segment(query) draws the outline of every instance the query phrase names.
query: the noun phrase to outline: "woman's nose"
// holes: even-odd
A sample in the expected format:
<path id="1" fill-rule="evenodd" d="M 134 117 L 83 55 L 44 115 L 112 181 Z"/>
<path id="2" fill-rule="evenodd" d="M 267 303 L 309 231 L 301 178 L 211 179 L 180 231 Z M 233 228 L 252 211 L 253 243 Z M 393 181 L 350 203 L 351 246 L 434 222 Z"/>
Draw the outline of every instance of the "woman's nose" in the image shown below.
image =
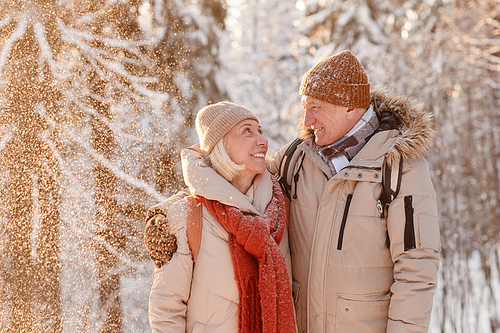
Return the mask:
<path id="1" fill-rule="evenodd" d="M 263 135 L 259 133 L 257 137 L 257 144 L 259 145 L 263 145 L 267 146 L 268 145 L 268 141 Z"/>

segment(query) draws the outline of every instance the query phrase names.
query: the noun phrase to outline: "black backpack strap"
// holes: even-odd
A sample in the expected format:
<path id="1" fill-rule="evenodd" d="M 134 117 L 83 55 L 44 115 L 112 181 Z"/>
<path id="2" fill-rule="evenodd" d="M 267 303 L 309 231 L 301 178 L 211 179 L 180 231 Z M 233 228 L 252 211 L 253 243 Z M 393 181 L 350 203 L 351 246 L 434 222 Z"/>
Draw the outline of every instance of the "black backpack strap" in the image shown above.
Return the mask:
<path id="1" fill-rule="evenodd" d="M 279 169 L 278 174 L 275 175 L 279 182 L 283 192 L 288 199 L 291 200 L 290 194 L 291 190 L 291 184 L 288 183 L 288 173 L 290 168 L 290 164 L 293 156 L 299 144 L 303 142 L 303 140 L 296 138 L 288 147 L 285 152 L 281 160 Z"/>
<path id="2" fill-rule="evenodd" d="M 392 191 L 391 183 L 392 174 L 392 169 L 385 160 L 384 167 L 382 181 L 382 188 L 381 195 L 377 203 L 378 208 L 382 218 L 386 216 L 390 203 L 396 198 L 400 190 L 401 186 L 402 173 L 403 163 L 403 159 L 404 158 L 400 157 L 396 189 Z"/>
<path id="3" fill-rule="evenodd" d="M 294 196 L 293 194 L 293 199 L 297 199 L 297 185 L 299 178 L 299 173 L 301 169 L 305 158 L 305 154 L 303 154 L 301 161 L 297 170 L 293 177 L 295 187 Z"/>
<path id="4" fill-rule="evenodd" d="M 399 192 L 401 187 L 402 175 L 403 161 L 403 157 L 400 157 L 400 161 L 399 165 L 396 189 L 392 191 L 391 184 L 391 177 L 392 167 L 389 167 L 386 160 L 384 163 L 384 168 L 382 180 L 382 188 L 381 195 L 377 203 L 377 208 L 378 208 L 382 218 L 386 217 L 390 203 L 396 198 Z M 390 246 L 390 238 L 387 229 L 386 231 L 386 246 L 389 250 Z"/>

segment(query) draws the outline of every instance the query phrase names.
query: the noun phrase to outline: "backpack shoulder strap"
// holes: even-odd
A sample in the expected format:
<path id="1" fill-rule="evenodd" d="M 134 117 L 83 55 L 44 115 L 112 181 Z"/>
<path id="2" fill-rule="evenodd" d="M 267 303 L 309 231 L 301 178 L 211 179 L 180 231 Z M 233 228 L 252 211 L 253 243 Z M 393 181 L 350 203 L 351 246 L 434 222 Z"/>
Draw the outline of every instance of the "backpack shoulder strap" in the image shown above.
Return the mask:
<path id="1" fill-rule="evenodd" d="M 398 171 L 396 187 L 394 191 L 391 187 L 392 172 L 392 168 L 388 164 L 386 160 L 383 165 L 382 184 L 382 189 L 380 197 L 377 202 L 377 207 L 380 213 L 382 218 L 384 218 L 387 216 L 390 203 L 396 198 L 400 190 L 402 177 L 403 157 L 400 157 L 400 161 Z M 386 231 L 386 247 L 390 250 L 390 239 L 389 234 L 387 229 Z"/>
<path id="2" fill-rule="evenodd" d="M 194 196 L 190 196 L 184 197 L 188 205 L 187 218 L 187 224 L 186 229 L 188 244 L 190 249 L 192 253 L 193 262 L 195 262 L 201 245 L 202 227 L 202 204 L 196 200 Z"/>
<path id="3" fill-rule="evenodd" d="M 388 165 L 387 161 L 384 161 L 382 180 L 382 189 L 380 197 L 377 203 L 377 206 L 382 217 L 386 216 L 390 203 L 396 198 L 400 190 L 402 177 L 403 157 L 400 157 L 399 166 L 397 170 L 397 183 L 394 190 L 391 186 L 392 172 L 392 167 Z"/>
<path id="4" fill-rule="evenodd" d="M 303 139 L 296 138 L 288 147 L 285 152 L 280 162 L 280 165 L 278 173 L 276 176 L 285 195 L 290 202 L 291 198 L 290 195 L 291 189 L 291 183 L 288 182 L 288 177 L 289 171 L 291 167 L 290 165 L 293 156 L 299 144 L 303 142 Z"/>

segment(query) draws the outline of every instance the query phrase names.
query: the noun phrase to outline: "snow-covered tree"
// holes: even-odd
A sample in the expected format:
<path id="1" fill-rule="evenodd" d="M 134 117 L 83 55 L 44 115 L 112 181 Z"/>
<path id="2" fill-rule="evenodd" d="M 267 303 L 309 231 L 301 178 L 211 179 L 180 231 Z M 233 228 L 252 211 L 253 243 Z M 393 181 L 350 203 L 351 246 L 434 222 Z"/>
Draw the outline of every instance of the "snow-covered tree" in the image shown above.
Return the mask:
<path id="1" fill-rule="evenodd" d="M 264 133 L 270 141 L 270 152 L 274 152 L 295 136 L 294 130 L 297 120 L 301 113 L 300 100 L 298 89 L 301 77 L 306 69 L 299 60 L 303 54 L 296 53 L 303 50 L 297 48 L 295 37 L 298 32 L 298 23 L 302 14 L 295 6 L 295 2 L 286 2 L 274 0 L 231 0 L 227 2 L 228 16 L 226 20 L 226 25 L 229 35 L 221 35 L 221 63 L 223 71 L 220 76 L 220 85 L 226 87 L 230 99 L 234 102 L 247 106 L 261 118 Z"/>
<path id="2" fill-rule="evenodd" d="M 216 33 L 222 26 L 225 10 L 222 3 L 215 1 L 194 2 L 150 0 L 99 1 L 95 0 L 42 1 L 0 1 L 0 177 L 1 204 L 0 279 L 0 330 L 19 332 L 101 331 L 110 332 L 146 330 L 147 322 L 147 301 L 136 306 L 143 312 L 130 315 L 135 304 L 127 285 L 144 287 L 140 294 L 147 295 L 149 287 L 147 283 L 151 269 L 142 241 L 143 219 L 146 207 L 168 196 L 179 186 L 178 148 L 191 141 L 193 113 L 209 101 L 224 98 L 214 79 L 218 70 L 218 48 Z"/>

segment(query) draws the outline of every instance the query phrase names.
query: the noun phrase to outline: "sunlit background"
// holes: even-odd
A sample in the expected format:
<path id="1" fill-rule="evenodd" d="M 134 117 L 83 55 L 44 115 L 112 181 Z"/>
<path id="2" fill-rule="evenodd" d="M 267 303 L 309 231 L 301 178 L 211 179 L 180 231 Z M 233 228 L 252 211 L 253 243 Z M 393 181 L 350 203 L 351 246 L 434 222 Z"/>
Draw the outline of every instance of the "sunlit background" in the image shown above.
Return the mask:
<path id="1" fill-rule="evenodd" d="M 153 268 L 143 243 L 145 209 L 179 190 L 183 184 L 179 161 L 179 149 L 196 142 L 193 121 L 199 109 L 209 103 L 228 100 L 250 107 L 260 118 L 272 153 L 296 136 L 295 127 L 302 112 L 298 92 L 302 75 L 317 61 L 348 48 L 362 61 L 373 87 L 381 87 L 418 97 L 433 114 L 439 137 L 428 158 L 438 198 L 441 221 L 442 256 L 439 283 L 429 332 L 500 332 L 499 236 L 500 218 L 500 3 L 496 0 L 379 0 L 336 1 L 332 0 L 162 0 L 0 0 L 0 332 L 150 332 L 147 311 Z"/>

